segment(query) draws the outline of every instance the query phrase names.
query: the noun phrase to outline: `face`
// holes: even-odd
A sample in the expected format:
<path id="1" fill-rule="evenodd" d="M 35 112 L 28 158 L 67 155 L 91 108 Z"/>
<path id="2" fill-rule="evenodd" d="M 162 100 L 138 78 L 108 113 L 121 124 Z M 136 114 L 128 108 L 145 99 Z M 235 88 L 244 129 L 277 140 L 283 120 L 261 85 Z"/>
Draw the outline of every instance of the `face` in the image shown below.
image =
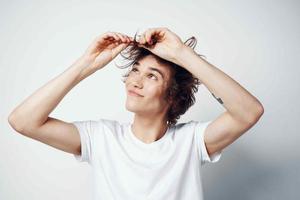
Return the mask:
<path id="1" fill-rule="evenodd" d="M 132 68 L 125 82 L 127 94 L 126 105 L 126 109 L 132 112 L 141 114 L 145 115 L 155 115 L 160 114 L 164 115 L 167 111 L 170 104 L 164 97 L 167 88 L 168 88 L 171 78 L 171 70 L 169 65 L 159 63 L 153 55 L 147 55 L 132 66 Z M 133 91 L 139 95 L 134 94 L 129 91 Z"/>

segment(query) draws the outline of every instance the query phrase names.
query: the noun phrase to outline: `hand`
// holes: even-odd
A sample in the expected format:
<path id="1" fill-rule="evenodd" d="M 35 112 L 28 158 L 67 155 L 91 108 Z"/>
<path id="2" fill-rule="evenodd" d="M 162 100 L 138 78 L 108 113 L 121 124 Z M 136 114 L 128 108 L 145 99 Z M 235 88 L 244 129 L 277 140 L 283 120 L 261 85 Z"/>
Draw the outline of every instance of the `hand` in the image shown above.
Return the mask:
<path id="1" fill-rule="evenodd" d="M 180 52 L 185 46 L 185 45 L 177 35 L 166 28 L 153 28 L 146 30 L 141 36 L 138 41 L 139 42 L 139 46 L 144 48 L 150 51 L 160 57 L 164 59 L 172 62 L 178 64 L 176 58 Z"/>
<path id="2" fill-rule="evenodd" d="M 134 40 L 130 37 L 120 33 L 112 32 L 107 32 L 95 38 L 94 40 L 87 49 L 83 55 L 80 59 L 84 60 L 84 61 L 89 69 L 88 71 L 96 71 L 102 68 L 112 60 L 124 49 Z"/>

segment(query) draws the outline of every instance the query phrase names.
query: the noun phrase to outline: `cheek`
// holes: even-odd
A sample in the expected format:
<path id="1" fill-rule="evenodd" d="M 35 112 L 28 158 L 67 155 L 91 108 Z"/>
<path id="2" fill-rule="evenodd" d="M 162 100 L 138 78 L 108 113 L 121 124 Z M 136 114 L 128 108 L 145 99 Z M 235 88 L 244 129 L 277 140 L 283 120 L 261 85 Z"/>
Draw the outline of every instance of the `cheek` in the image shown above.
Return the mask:
<path id="1" fill-rule="evenodd" d="M 130 86 L 132 81 L 131 82 L 131 77 L 125 77 L 125 85 L 126 87 Z"/>
<path id="2" fill-rule="evenodd" d="M 164 91 L 162 87 L 157 87 L 158 86 L 154 87 L 148 87 L 145 91 L 146 95 L 147 93 L 149 97 L 155 98 L 158 99 L 156 98 L 162 99 L 163 97 Z"/>

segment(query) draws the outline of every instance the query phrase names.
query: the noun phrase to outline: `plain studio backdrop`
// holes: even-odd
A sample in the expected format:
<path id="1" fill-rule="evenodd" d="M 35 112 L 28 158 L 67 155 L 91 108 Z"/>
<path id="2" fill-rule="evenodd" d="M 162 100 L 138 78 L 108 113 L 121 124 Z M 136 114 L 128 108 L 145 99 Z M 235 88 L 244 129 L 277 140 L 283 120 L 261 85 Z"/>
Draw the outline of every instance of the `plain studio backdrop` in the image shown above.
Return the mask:
<path id="1" fill-rule="evenodd" d="M 33 200 L 68 199 L 78 200 L 91 198 L 91 170 L 87 163 L 78 163 L 72 155 L 16 133 L 9 125 L 7 119 L 9 113 L 28 96 L 69 67 L 86 49 L 95 37 L 107 31 L 121 32 L 133 36 L 136 31 L 140 31 L 153 27 L 167 27 L 181 37 L 183 41 L 193 35 L 199 40 L 195 51 L 205 56 L 208 61 L 233 78 L 260 100 L 264 107 L 265 111 L 259 122 L 223 151 L 221 159 L 218 163 L 205 165 L 202 169 L 204 196 L 207 200 L 218 199 L 229 200 L 242 199 L 246 200 L 287 199 L 299 199 L 300 172 L 299 126 L 299 68 L 300 4 L 296 1 L 189 1 L 98 1 L 55 1 L 1 1 L 0 6 L 0 89 L 1 115 L 0 152 L 0 199 L 7 200 L 29 199 Z M 115 60 L 80 83 L 71 90 L 49 116 L 68 121 L 108 118 L 126 122 L 133 120 L 133 114 L 125 109 L 126 91 L 120 77 L 127 71 L 114 66 L 123 62 L 119 55 Z M 191 120 L 205 121 L 214 119 L 226 109 L 216 101 L 204 85 L 201 85 L 196 95 L 196 102 L 178 122 L 185 122 Z"/>

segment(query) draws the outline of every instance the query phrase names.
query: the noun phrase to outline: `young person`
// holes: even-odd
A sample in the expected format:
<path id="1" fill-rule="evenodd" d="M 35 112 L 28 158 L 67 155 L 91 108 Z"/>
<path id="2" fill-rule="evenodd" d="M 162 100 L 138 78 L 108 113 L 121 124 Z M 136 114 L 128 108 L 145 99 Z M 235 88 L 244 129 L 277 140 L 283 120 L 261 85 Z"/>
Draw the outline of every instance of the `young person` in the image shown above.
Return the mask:
<path id="1" fill-rule="evenodd" d="M 10 124 L 17 132 L 66 152 L 72 153 L 79 162 L 87 162 L 92 166 L 94 183 L 93 194 L 94 199 L 156 199 L 203 199 L 200 167 L 207 162 L 215 163 L 220 159 L 222 150 L 233 142 L 254 125 L 264 112 L 262 104 L 244 88 L 223 72 L 203 59 L 193 49 L 196 40 L 192 38 L 184 42 L 174 33 L 166 28 L 152 28 L 146 30 L 138 40 L 121 33 L 113 32 L 107 32 L 97 37 L 83 54 L 72 66 L 40 88 L 17 107 L 10 115 L 8 119 Z M 124 58 L 133 61 L 128 64 L 131 68 L 125 76 L 124 84 L 127 92 L 126 109 L 134 114 L 134 122 L 122 123 L 115 120 L 101 118 L 97 120 L 75 121 L 70 123 L 48 116 L 51 112 L 63 98 L 74 86 L 87 77 L 105 66 L 119 54 L 125 52 L 128 56 Z M 177 119 L 194 103 L 194 95 L 199 84 L 204 84 L 216 99 L 226 108 L 225 112 L 212 121 L 197 121 L 193 120 L 183 123 L 177 123 Z"/>

